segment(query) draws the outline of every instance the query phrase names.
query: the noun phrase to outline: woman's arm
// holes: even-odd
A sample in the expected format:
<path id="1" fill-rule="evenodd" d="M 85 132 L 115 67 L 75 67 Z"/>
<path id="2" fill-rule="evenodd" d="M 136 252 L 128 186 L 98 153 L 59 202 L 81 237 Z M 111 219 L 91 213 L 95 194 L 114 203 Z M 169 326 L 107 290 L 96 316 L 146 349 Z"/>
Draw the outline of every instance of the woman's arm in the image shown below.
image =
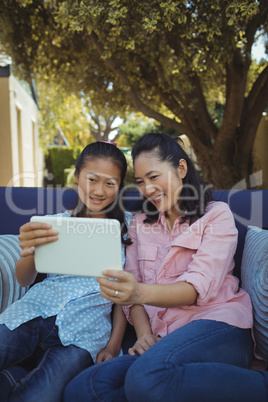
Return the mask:
<path id="1" fill-rule="evenodd" d="M 135 259 L 135 255 L 131 255 L 131 245 L 130 247 L 129 272 L 119 273 L 115 271 L 105 271 L 104 275 L 113 278 L 117 278 L 119 281 L 110 281 L 105 278 L 100 278 L 101 288 L 105 297 L 112 301 L 122 304 L 146 304 L 165 308 L 196 304 L 201 305 L 205 305 L 209 300 L 217 295 L 227 275 L 231 273 L 234 265 L 233 260 L 237 242 L 237 229 L 235 228 L 234 219 L 227 205 L 223 203 L 215 203 L 208 214 L 200 245 L 184 273 L 178 275 L 171 284 L 142 284 L 138 279 L 131 275 L 132 266 L 136 271 Z M 119 291 L 116 300 L 112 297 L 115 290 Z"/>
<path id="2" fill-rule="evenodd" d="M 98 279 L 100 286 L 102 296 L 115 303 L 123 305 L 142 304 L 146 304 L 165 308 L 170 307 L 177 307 L 183 305 L 190 305 L 195 303 L 197 298 L 197 293 L 191 284 L 184 282 L 168 284 L 144 284 L 137 259 L 138 253 L 138 235 L 142 230 L 137 220 L 135 216 L 130 224 L 129 235 L 133 243 L 126 248 L 126 271 L 121 271 L 109 270 L 103 271 L 103 275 L 117 279 L 117 281 L 107 279 L 102 277 Z M 125 308 L 127 319 L 131 318 L 129 315 L 129 308 Z M 119 293 L 115 299 L 113 296 L 116 289 Z"/>
<path id="3" fill-rule="evenodd" d="M 184 282 L 175 282 L 171 284 L 144 284 L 138 261 L 137 262 L 139 240 L 138 242 L 138 233 L 142 233 L 142 228 L 140 227 L 135 216 L 130 224 L 129 235 L 133 243 L 126 248 L 126 271 L 107 270 L 103 271 L 103 275 L 112 278 L 117 279 L 117 281 L 107 279 L 102 277 L 98 278 L 99 283 L 102 296 L 115 303 L 123 305 L 144 304 L 166 308 L 171 307 L 177 307 L 183 305 L 190 305 L 195 303 L 197 298 L 197 293 L 191 284 Z M 129 307 L 124 310 L 129 320 Z M 113 297 L 115 290 L 118 291 L 117 298 Z"/>
<path id="4" fill-rule="evenodd" d="M 117 281 L 113 281 L 102 277 L 97 279 L 101 286 L 101 294 L 107 299 L 122 305 L 137 304 L 146 304 L 154 306 L 166 308 L 171 307 L 176 307 L 186 305 L 191 305 L 196 302 L 198 294 L 195 289 L 190 283 L 184 282 L 176 282 L 169 284 L 145 284 L 137 282 L 134 276 L 130 273 L 125 271 L 108 270 L 103 272 L 103 275 L 108 277 L 117 279 Z M 113 297 L 115 290 L 117 290 L 118 294 L 116 298 Z"/>
<path id="5" fill-rule="evenodd" d="M 115 304 L 113 308 L 113 314 L 112 331 L 111 336 L 108 343 L 105 348 L 100 351 L 97 356 L 96 363 L 111 359 L 119 355 L 124 334 L 126 329 L 127 321 L 121 306 L 116 304 Z"/>
<path id="6" fill-rule="evenodd" d="M 20 241 L 20 247 L 22 248 L 21 257 L 16 264 L 16 276 L 18 281 L 21 286 L 27 286 L 33 283 L 37 275 L 37 272 L 35 268 L 34 258 L 34 254 L 35 246 L 52 242 L 58 239 L 57 235 L 58 233 L 57 231 L 53 230 L 49 224 L 36 222 L 29 222 L 20 227 L 20 233 L 19 237 Z"/>

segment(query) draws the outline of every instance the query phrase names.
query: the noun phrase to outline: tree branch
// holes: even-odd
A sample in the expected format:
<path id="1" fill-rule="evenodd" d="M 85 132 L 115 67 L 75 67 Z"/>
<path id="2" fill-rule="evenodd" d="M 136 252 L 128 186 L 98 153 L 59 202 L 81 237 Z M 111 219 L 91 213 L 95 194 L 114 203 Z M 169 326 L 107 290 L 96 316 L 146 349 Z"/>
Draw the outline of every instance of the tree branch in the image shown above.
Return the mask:
<path id="1" fill-rule="evenodd" d="M 128 78 L 126 74 L 118 65 L 113 57 L 104 59 L 105 64 L 120 78 L 122 84 L 126 86 L 126 93 L 128 97 L 137 110 L 141 111 L 145 115 L 158 121 L 164 126 L 183 132 L 188 136 L 190 140 L 193 139 L 202 149 L 204 146 L 200 140 L 194 137 L 193 132 L 189 128 L 175 120 L 169 118 L 156 111 L 147 105 L 143 102 L 141 100 L 135 91 Z M 91 38 L 92 42 L 101 57 L 104 53 L 104 48 L 98 40 L 97 35 L 92 31 Z"/>
<path id="2" fill-rule="evenodd" d="M 246 47 L 246 51 L 249 58 L 250 58 L 252 46 L 254 42 L 256 32 L 260 27 L 263 24 L 265 24 L 267 16 L 268 6 L 267 0 L 261 0 L 259 3 L 260 12 L 257 15 L 253 16 L 249 23 L 247 28 L 245 34 L 247 40 Z"/>
<path id="3" fill-rule="evenodd" d="M 265 85 L 268 79 L 268 66 L 266 66 L 259 76 L 257 78 L 254 84 L 253 85 L 251 90 L 247 98 L 245 103 L 246 107 L 245 116 L 251 110 L 258 98 L 263 86 Z"/>
<path id="4" fill-rule="evenodd" d="M 238 145 L 239 153 L 239 167 L 242 177 L 246 177 L 250 172 L 251 165 L 250 164 L 253 144 L 256 137 L 256 134 L 260 120 L 261 120 L 262 112 L 267 104 L 268 102 L 268 79 L 262 87 L 250 111 L 245 118 L 241 123 L 240 131 L 240 136 Z"/>
<path id="5" fill-rule="evenodd" d="M 192 82 L 193 86 L 193 91 L 195 96 L 198 100 L 198 104 L 196 108 L 197 113 L 198 111 L 198 117 L 197 115 L 199 125 L 203 128 L 203 132 L 208 134 L 206 135 L 213 139 L 217 138 L 218 130 L 217 128 L 213 122 L 209 113 L 208 112 L 206 101 L 204 97 L 204 94 L 201 85 L 199 75 L 198 77 L 196 73 L 193 77 L 189 77 Z"/>
<path id="6" fill-rule="evenodd" d="M 228 88 L 226 88 L 227 97 L 223 122 L 218 134 L 216 141 L 216 146 L 219 147 L 225 146 L 223 144 L 230 146 L 236 133 L 237 127 L 240 124 L 244 99 L 248 69 L 247 63 L 245 64 L 241 55 L 239 49 L 236 49 L 233 56 L 231 62 L 227 64 L 226 68 L 227 72 L 227 80 L 226 85 L 228 85 Z"/>

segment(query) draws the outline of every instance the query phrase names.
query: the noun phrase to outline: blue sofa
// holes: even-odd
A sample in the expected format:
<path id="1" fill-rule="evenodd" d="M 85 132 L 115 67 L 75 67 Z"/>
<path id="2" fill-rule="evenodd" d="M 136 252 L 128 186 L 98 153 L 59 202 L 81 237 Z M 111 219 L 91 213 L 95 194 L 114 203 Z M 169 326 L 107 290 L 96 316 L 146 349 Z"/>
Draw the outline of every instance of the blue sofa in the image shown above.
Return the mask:
<path id="1" fill-rule="evenodd" d="M 67 209 L 71 209 L 74 204 L 76 196 L 76 191 L 71 189 L 41 188 L 0 187 L 0 209 L 1 213 L 0 224 L 0 234 L 18 234 L 20 226 L 30 220 L 31 216 L 50 214 L 61 212 Z M 268 228 L 268 189 L 266 190 L 244 190 L 222 191 L 213 191 L 213 199 L 227 202 L 234 215 L 239 234 L 238 245 L 235 257 L 235 274 L 240 278 L 240 272 L 241 262 L 247 227 L 248 225 L 257 226 L 263 228 Z M 125 193 L 123 199 L 123 203 L 126 209 L 130 211 L 135 212 L 141 199 L 139 193 L 130 191 Z"/>
<path id="2" fill-rule="evenodd" d="M 63 188 L 34 188 L 0 187 L 0 209 L 1 213 L 0 224 L 0 235 L 17 235 L 21 225 L 29 221 L 30 217 L 34 215 L 41 215 L 57 213 L 73 207 L 77 195 L 75 190 Z M 268 190 L 234 190 L 230 191 L 213 191 L 213 199 L 220 200 L 228 203 L 235 218 L 236 225 L 239 232 L 238 245 L 235 257 L 235 267 L 234 274 L 241 278 L 241 264 L 246 234 L 248 226 L 256 226 L 260 228 L 268 229 Z M 139 206 L 141 199 L 139 193 L 128 191 L 123 195 L 123 204 L 126 209 L 135 213 L 139 210 Z M 133 338 L 133 331 L 128 327 L 124 343 L 124 351 L 126 351 Z"/>

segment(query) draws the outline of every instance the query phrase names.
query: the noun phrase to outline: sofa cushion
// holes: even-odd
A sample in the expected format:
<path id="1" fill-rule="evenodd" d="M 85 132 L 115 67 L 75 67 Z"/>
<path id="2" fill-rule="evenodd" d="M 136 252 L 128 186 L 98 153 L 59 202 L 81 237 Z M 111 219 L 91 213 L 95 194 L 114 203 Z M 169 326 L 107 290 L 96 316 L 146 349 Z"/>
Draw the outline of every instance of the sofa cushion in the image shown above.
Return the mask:
<path id="1" fill-rule="evenodd" d="M 256 352 L 268 363 L 268 231 L 254 226 L 249 226 L 247 232 L 242 260 L 241 273 L 242 287 L 250 294 L 253 306 L 254 324 L 254 332 L 256 343 Z"/>
<path id="2" fill-rule="evenodd" d="M 0 235 L 0 314 L 11 304 L 15 301 L 19 299 L 25 294 L 29 287 L 21 287 L 18 283 L 16 279 L 15 272 L 15 265 L 20 256 L 21 249 L 19 245 L 19 240 L 17 235 Z"/>

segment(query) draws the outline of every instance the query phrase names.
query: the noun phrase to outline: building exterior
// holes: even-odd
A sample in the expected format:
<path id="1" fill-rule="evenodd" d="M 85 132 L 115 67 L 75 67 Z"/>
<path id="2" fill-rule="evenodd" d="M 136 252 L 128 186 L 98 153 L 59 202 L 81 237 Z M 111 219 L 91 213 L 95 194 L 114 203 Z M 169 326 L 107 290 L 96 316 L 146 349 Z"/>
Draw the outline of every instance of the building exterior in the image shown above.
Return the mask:
<path id="1" fill-rule="evenodd" d="M 34 92 L 29 91 L 27 87 L 20 82 L 12 75 L 10 58 L 0 55 L 0 173 L 0 186 L 22 186 L 27 187 L 42 186 L 43 178 L 43 159 L 38 142 L 38 112 L 37 97 L 34 96 Z"/>

